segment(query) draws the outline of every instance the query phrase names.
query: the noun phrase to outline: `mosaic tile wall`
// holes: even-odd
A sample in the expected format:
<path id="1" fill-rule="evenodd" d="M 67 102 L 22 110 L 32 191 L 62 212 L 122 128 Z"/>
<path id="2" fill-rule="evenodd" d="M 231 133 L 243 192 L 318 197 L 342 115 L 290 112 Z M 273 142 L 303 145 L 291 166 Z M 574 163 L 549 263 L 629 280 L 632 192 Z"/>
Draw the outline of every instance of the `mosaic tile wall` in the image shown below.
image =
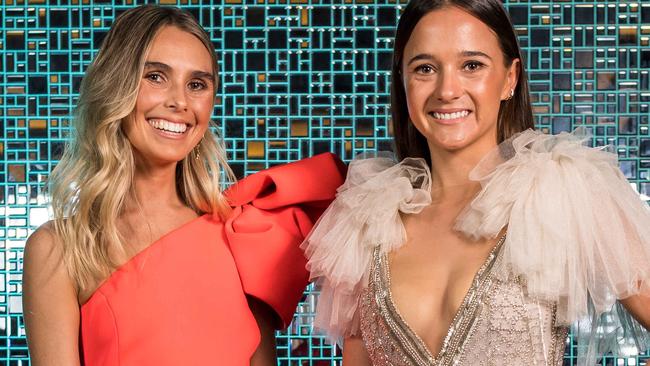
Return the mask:
<path id="1" fill-rule="evenodd" d="M 332 150 L 347 161 L 362 150 L 389 149 L 388 108 L 389 68 L 393 34 L 402 5 L 393 0 L 372 1 L 246 0 L 214 1 L 214 5 L 202 5 L 196 0 L 186 0 L 176 4 L 190 9 L 210 32 L 221 59 L 221 97 L 213 114 L 225 138 L 230 160 L 239 176 L 273 165 Z M 21 275 L 23 247 L 29 233 L 48 218 L 41 185 L 59 157 L 69 128 L 70 116 L 82 75 L 116 14 L 141 1 L 3 0 L 0 9 L 0 113 L 3 122 L 0 128 L 0 364 L 25 365 L 29 364 L 21 315 Z M 512 1 L 505 1 L 526 52 L 538 128 L 555 133 L 583 125 L 591 128 L 596 145 L 615 144 L 625 175 L 646 199 L 650 194 L 650 138 L 649 127 L 650 83 L 650 2 L 564 1 Z M 319 338 L 309 336 L 314 300 L 309 288 L 289 331 L 278 334 L 279 365 L 336 365 L 336 353 Z M 644 365 L 649 357 L 616 360 L 612 355 L 606 364 Z M 572 364 L 574 348 L 568 347 L 566 364 Z"/>

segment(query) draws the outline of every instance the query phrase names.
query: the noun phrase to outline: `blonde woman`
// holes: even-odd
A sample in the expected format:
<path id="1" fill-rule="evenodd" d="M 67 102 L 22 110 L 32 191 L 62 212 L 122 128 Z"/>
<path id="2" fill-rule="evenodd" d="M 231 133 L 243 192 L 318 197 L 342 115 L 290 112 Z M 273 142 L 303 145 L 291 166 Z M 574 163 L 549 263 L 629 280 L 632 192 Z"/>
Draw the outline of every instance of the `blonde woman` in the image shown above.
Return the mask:
<path id="1" fill-rule="evenodd" d="M 341 180 L 339 165 L 329 154 L 252 175 L 223 194 L 219 185 L 219 175 L 231 176 L 222 148 L 209 128 L 217 84 L 217 60 L 208 36 L 191 15 L 172 7 L 144 6 L 127 11 L 115 21 L 82 83 L 76 117 L 75 135 L 50 179 L 54 220 L 39 228 L 27 241 L 24 262 L 24 311 L 32 365 L 214 365 L 275 364 L 273 329 L 288 325 L 307 280 L 304 258 L 297 245 L 332 197 Z"/>

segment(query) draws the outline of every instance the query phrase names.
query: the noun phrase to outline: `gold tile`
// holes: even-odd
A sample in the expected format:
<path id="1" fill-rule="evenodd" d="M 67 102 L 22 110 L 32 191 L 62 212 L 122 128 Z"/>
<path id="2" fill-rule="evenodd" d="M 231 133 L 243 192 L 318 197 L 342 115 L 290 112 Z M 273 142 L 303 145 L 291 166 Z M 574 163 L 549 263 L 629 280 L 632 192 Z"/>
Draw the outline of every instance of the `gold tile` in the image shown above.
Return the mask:
<path id="1" fill-rule="evenodd" d="M 257 159 L 261 159 L 265 157 L 265 142 L 263 141 L 248 141 L 247 146 L 247 158 Z"/>
<path id="2" fill-rule="evenodd" d="M 40 119 L 38 120 L 30 120 L 29 123 L 29 129 L 31 129 L 42 130 L 47 128 L 47 121 L 45 120 Z"/>
<path id="3" fill-rule="evenodd" d="M 301 25 L 306 26 L 309 24 L 309 13 L 307 9 L 302 9 L 301 12 Z"/>
<path id="4" fill-rule="evenodd" d="M 294 137 L 307 137 L 309 134 L 307 121 L 303 120 L 295 120 L 291 121 L 291 136 Z"/>
<path id="5" fill-rule="evenodd" d="M 8 87 L 7 88 L 7 93 L 10 94 L 25 94 L 25 87 L 19 86 L 10 86 Z"/>
<path id="6" fill-rule="evenodd" d="M 549 107 L 547 106 L 533 106 L 533 112 L 535 113 L 548 114 L 549 112 Z"/>
<path id="7" fill-rule="evenodd" d="M 25 110 L 22 108 L 9 108 L 8 111 L 8 116 L 24 116 L 25 114 Z"/>

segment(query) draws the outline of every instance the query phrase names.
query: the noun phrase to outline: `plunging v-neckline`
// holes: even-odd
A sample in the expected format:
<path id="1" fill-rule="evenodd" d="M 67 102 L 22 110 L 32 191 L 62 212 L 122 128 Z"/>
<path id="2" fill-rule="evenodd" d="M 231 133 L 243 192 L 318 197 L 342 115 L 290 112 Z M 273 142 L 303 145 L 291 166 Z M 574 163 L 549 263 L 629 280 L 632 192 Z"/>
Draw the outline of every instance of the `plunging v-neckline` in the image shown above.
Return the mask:
<path id="1" fill-rule="evenodd" d="M 486 284 L 490 278 L 491 269 L 506 237 L 505 233 L 498 241 L 474 276 L 470 286 L 457 310 L 453 319 L 449 326 L 445 337 L 439 351 L 435 356 L 424 341 L 409 325 L 403 317 L 394 302 L 392 296 L 390 270 L 386 253 L 380 259 L 379 277 L 383 283 L 381 287 L 386 290 L 385 303 L 387 309 L 393 316 L 395 323 L 394 331 L 403 333 L 399 339 L 408 338 L 407 342 L 411 345 L 412 350 L 417 352 L 419 361 L 413 360 L 419 365 L 424 359 L 430 365 L 445 365 L 447 360 L 452 358 L 455 353 L 449 354 L 449 350 L 457 347 L 462 346 L 475 318 L 475 309 L 481 294 L 486 288 Z"/>

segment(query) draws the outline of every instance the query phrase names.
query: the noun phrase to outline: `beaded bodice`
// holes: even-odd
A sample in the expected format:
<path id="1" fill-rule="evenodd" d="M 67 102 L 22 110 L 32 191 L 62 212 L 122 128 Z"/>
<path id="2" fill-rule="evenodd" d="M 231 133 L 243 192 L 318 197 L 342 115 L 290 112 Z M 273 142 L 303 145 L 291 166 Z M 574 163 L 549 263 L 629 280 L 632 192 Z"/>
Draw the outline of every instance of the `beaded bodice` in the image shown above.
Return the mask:
<path id="1" fill-rule="evenodd" d="M 567 329 L 555 326 L 555 305 L 527 297 L 524 284 L 514 276 L 509 275 L 501 259 L 501 240 L 478 271 L 450 327 L 438 354 L 434 355 L 428 350 L 424 342 L 406 323 L 393 302 L 390 289 L 390 271 L 386 255 L 381 255 L 378 250 L 374 251 L 368 286 L 361 295 L 360 316 L 362 336 L 373 365 L 378 366 L 426 365 L 431 366 L 458 365 L 562 365 Z"/>

